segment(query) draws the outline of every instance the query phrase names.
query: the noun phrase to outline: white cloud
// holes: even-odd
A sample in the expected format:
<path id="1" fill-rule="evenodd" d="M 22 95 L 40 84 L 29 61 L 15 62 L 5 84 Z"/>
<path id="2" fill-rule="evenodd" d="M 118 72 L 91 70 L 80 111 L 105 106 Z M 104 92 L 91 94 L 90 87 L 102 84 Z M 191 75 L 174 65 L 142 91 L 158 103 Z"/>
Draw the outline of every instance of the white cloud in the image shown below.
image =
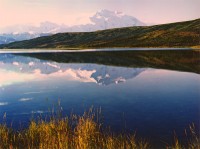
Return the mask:
<path id="1" fill-rule="evenodd" d="M 87 82 L 95 82 L 96 84 L 96 80 L 95 79 L 91 77 L 94 72 L 95 74 L 96 70 L 90 70 L 92 71 L 87 70 L 73 69 L 69 68 L 67 69 L 62 71 L 60 70 L 57 71 L 49 74 L 42 74 L 40 69 L 35 69 L 33 72 L 29 73 L 25 73 L 9 71 L 2 69 L 0 69 L 0 87 L 10 85 L 17 83 L 27 82 L 36 80 L 44 80 L 54 78 L 59 78 L 63 77 L 65 79 L 74 81 Z M 54 67 L 57 66 L 56 64 Z"/>
<path id="2" fill-rule="evenodd" d="M 3 106 L 8 105 L 8 102 L 0 102 L 0 106 Z"/>
<path id="3" fill-rule="evenodd" d="M 40 91 L 36 92 L 30 92 L 22 93 L 25 95 L 33 94 L 37 94 L 44 93 L 44 91 Z"/>
<path id="4" fill-rule="evenodd" d="M 31 113 L 36 114 L 41 114 L 45 112 L 40 110 L 39 110 L 37 111 L 31 111 Z"/>
<path id="5" fill-rule="evenodd" d="M 19 99 L 19 101 L 23 102 L 32 100 L 34 98 L 23 98 Z"/>
<path id="6" fill-rule="evenodd" d="M 11 84 L 23 82 L 33 80 L 35 78 L 34 74 L 25 74 L 11 71 L 7 71 L 3 69 L 0 69 L 0 87 L 2 86 L 11 85 Z"/>

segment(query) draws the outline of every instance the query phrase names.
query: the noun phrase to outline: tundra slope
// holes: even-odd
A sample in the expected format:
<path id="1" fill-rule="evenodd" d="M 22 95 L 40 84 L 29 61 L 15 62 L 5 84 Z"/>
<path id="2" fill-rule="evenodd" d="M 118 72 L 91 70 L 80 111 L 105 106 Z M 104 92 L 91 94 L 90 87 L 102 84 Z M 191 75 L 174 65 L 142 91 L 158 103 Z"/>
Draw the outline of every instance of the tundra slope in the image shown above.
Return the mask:
<path id="1" fill-rule="evenodd" d="M 54 48 L 58 49 L 77 48 L 94 48 L 117 47 L 199 47 L 200 43 L 200 19 L 196 19 L 196 20 L 174 23 L 160 25 L 150 26 L 144 26 L 120 28 L 93 32 L 64 33 L 59 33 L 51 36 L 41 37 L 33 39 L 1 45 L 0 48 L 20 49 L 43 48 Z"/>

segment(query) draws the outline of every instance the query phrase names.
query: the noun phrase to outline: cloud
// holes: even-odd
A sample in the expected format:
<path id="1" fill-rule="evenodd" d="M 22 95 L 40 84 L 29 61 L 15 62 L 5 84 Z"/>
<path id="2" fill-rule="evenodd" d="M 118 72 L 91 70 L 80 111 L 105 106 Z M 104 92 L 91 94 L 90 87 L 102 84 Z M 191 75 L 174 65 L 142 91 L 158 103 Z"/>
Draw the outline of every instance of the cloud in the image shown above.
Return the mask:
<path id="1" fill-rule="evenodd" d="M 8 105 L 8 102 L 0 102 L 0 106 L 3 106 Z"/>
<path id="2" fill-rule="evenodd" d="M 36 114 L 41 114 L 46 113 L 46 112 L 39 110 L 37 111 L 31 111 L 31 113 Z"/>
<path id="3" fill-rule="evenodd" d="M 19 99 L 19 101 L 23 102 L 32 100 L 34 98 L 23 98 Z"/>
<path id="4" fill-rule="evenodd" d="M 96 83 L 96 81 L 95 79 L 91 77 L 94 72 L 95 74 L 96 70 L 92 70 L 90 71 L 86 70 L 74 69 L 68 68 L 70 69 L 62 70 L 58 70 L 55 72 L 48 74 L 42 74 L 41 70 L 39 69 L 35 69 L 33 72 L 29 73 L 25 73 L 9 71 L 2 69 L 0 69 L 0 87 L 14 84 L 19 83 L 28 82 L 36 80 L 45 80 L 53 78 L 59 78 L 63 77 L 69 80 L 84 82 L 92 82 Z M 50 65 L 53 67 L 57 67 L 60 68 L 56 65 L 54 64 Z"/>
<path id="5" fill-rule="evenodd" d="M 35 77 L 35 76 L 31 74 L 32 75 L 28 74 L 24 74 L 10 71 L 5 71 L 7 70 L 0 69 L 0 79 L 1 77 L 0 82 L 0 87 L 13 84 L 16 83 L 24 82 L 26 81 L 30 81 L 34 79 Z"/>
<path id="6" fill-rule="evenodd" d="M 36 92 L 29 92 L 23 93 L 24 95 L 33 94 L 37 94 L 44 93 L 44 91 L 40 91 Z"/>

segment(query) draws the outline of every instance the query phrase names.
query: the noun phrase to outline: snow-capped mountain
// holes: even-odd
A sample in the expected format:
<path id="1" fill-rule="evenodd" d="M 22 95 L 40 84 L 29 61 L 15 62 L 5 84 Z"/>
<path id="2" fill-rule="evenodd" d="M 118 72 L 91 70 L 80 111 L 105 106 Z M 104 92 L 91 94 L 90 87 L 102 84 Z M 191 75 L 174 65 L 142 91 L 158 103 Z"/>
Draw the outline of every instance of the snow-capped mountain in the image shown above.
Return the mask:
<path id="1" fill-rule="evenodd" d="M 145 68 L 129 68 L 117 67 L 101 65 L 93 64 L 77 64 L 59 63 L 50 61 L 42 60 L 35 58 L 16 55 L 10 54 L 1 54 L 0 57 L 0 73 L 6 72 L 11 72 L 11 74 L 14 72 L 18 74 L 19 74 L 20 78 L 24 73 L 28 77 L 29 75 L 33 76 L 33 75 L 37 76 L 37 80 L 38 79 L 46 77 L 61 77 L 75 81 L 84 82 L 91 82 L 95 83 L 99 85 L 106 85 L 122 83 L 137 76 L 141 73 L 147 69 Z M 4 83 L 0 81 L 0 87 Z M 9 79 L 7 76 L 5 80 Z M 6 70 L 7 71 L 2 71 L 2 70 Z"/>
<path id="2" fill-rule="evenodd" d="M 93 16 L 89 19 L 94 23 L 95 29 L 95 30 L 99 30 L 115 28 L 123 27 L 138 26 L 145 26 L 145 24 L 139 20 L 132 16 L 129 16 L 121 12 L 117 11 L 102 10 L 98 12 Z"/>
<path id="3" fill-rule="evenodd" d="M 3 44 L 10 43 L 15 41 L 16 40 L 7 36 L 0 36 L 0 44 Z"/>
<path id="4" fill-rule="evenodd" d="M 113 11 L 105 10 L 106 9 L 99 11 L 94 15 L 91 17 L 90 18 L 91 23 L 84 25 L 78 25 L 70 27 L 69 27 L 65 30 L 68 32 L 87 32 L 101 30 L 116 28 L 126 27 L 137 26 L 145 26 L 146 24 L 144 23 L 132 16 L 129 16 L 121 12 L 117 11 Z"/>
<path id="5" fill-rule="evenodd" d="M 31 39 L 34 38 L 53 34 L 67 32 L 87 32 L 101 30 L 116 28 L 126 27 L 135 26 L 145 26 L 145 23 L 142 22 L 136 18 L 132 16 L 127 15 L 121 12 L 116 11 L 112 11 L 106 10 L 105 9 L 95 13 L 91 18 L 90 16 L 90 23 L 83 25 L 68 26 L 63 24 L 59 25 L 55 23 L 49 22 L 41 22 L 39 26 L 27 25 L 22 25 L 12 26 L 4 28 L 0 28 L 0 36 L 4 37 L 5 38 L 11 38 L 15 40 L 13 41 L 18 41 Z M 9 40 L 7 41 L 4 40 L 4 43 L 0 38 L 0 44 L 8 43 L 13 42 Z"/>
<path id="6" fill-rule="evenodd" d="M 6 33 L 0 34 L 0 44 L 6 44 L 17 41 L 27 40 L 39 37 L 51 35 L 50 33 L 33 33 L 29 32 L 19 33 L 13 32 L 15 33 Z"/>

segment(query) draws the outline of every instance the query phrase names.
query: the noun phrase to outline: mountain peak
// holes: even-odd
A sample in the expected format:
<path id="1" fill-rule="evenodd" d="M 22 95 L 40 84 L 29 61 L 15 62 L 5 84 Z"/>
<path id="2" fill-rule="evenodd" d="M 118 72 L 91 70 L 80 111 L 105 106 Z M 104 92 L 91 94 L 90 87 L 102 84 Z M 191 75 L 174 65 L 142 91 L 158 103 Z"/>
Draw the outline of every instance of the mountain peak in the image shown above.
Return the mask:
<path id="1" fill-rule="evenodd" d="M 136 18 L 132 16 L 126 15 L 123 13 L 119 11 L 112 11 L 105 9 L 98 11 L 94 16 L 90 17 L 91 22 L 99 27 L 98 30 L 106 29 L 117 28 L 123 27 L 138 26 L 144 26 L 145 24 Z"/>
<path id="2" fill-rule="evenodd" d="M 97 11 L 98 12 L 94 15 L 97 16 L 102 16 L 106 17 L 117 16 L 119 17 L 124 15 L 124 13 L 116 10 L 117 11 L 112 11 L 105 9 L 101 9 L 103 10 Z"/>
<path id="3" fill-rule="evenodd" d="M 39 37 L 43 35 L 47 35 L 51 34 L 67 32 L 88 32 L 108 29 L 125 27 L 138 26 L 144 26 L 145 24 L 136 18 L 132 16 L 124 14 L 123 12 L 117 11 L 113 11 L 105 9 L 101 9 L 103 10 L 98 11 L 92 16 L 90 18 L 91 23 L 90 23 L 83 25 L 77 25 L 73 26 L 61 25 L 48 21 L 42 22 L 38 26 L 28 25 L 19 25 L 5 28 L 0 31 L 4 34 L 0 34 L 0 35 L 14 39 L 16 41 L 25 40 L 34 38 Z M 1 45 L 1 40 L 0 43 Z"/>
<path id="4" fill-rule="evenodd" d="M 105 9 L 101 9 L 103 10 L 97 11 L 97 13 L 106 14 L 124 14 L 124 13 L 117 10 L 113 11 Z"/>

